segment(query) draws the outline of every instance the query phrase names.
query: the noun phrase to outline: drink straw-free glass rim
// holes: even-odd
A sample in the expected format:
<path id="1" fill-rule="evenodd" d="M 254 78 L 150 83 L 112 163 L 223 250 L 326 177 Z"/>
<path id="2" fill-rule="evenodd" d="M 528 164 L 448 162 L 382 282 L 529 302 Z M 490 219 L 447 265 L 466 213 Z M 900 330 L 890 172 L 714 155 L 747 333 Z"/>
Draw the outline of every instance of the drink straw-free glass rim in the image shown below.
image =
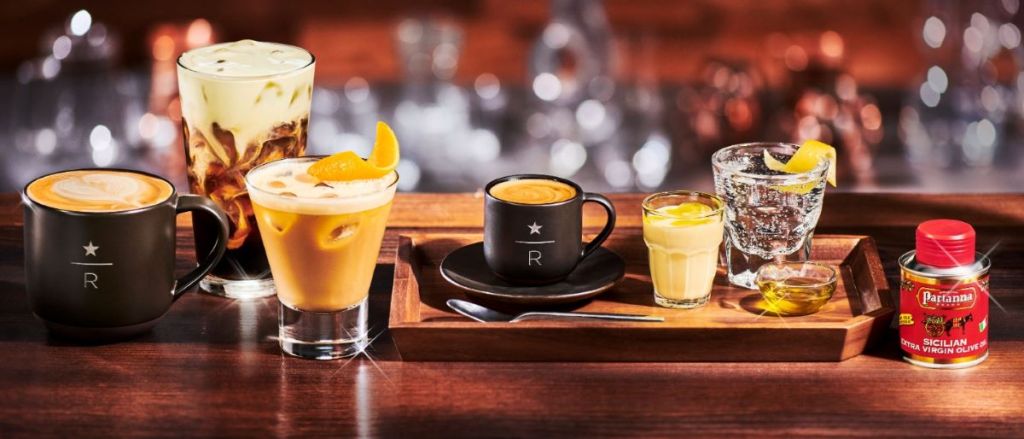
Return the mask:
<path id="1" fill-rule="evenodd" d="M 655 193 L 644 198 L 642 202 L 642 208 L 645 215 L 667 218 L 676 218 L 675 216 L 663 214 L 657 211 L 657 208 L 651 205 L 655 200 L 671 196 L 689 197 L 692 199 L 704 199 L 712 201 L 716 205 L 712 206 L 713 211 L 699 216 L 687 217 L 687 219 L 699 220 L 724 215 L 725 203 L 723 199 L 717 195 L 704 192 L 687 190 L 676 190 Z"/>
<path id="2" fill-rule="evenodd" d="M 739 151 L 758 149 L 757 154 L 763 154 L 763 150 L 785 149 L 787 153 L 794 154 L 800 146 L 792 143 L 782 142 L 748 142 L 724 147 L 715 152 L 712 157 L 712 164 L 715 171 L 727 174 L 732 178 L 740 177 L 754 181 L 763 181 L 775 185 L 786 185 L 798 183 L 804 183 L 824 179 L 829 167 L 829 161 L 823 159 L 812 169 L 806 172 L 775 174 L 761 174 L 746 171 L 735 163 L 729 161 Z"/>
<path id="3" fill-rule="evenodd" d="M 246 82 L 265 81 L 267 80 L 295 74 L 314 67 L 316 63 L 316 56 L 311 52 L 301 47 L 282 43 L 269 43 L 296 49 L 309 54 L 310 58 L 308 63 L 290 70 L 262 75 L 248 76 L 228 75 L 198 71 L 183 64 L 182 59 L 184 55 L 192 51 L 209 46 L 204 46 L 188 50 L 179 55 L 176 60 L 176 64 L 178 68 L 205 79 L 228 82 Z"/>
<path id="4" fill-rule="evenodd" d="M 326 157 L 325 155 L 308 155 L 310 156 L 292 157 L 287 157 L 264 163 L 257 166 L 249 171 L 244 178 L 247 189 L 250 193 L 255 192 L 264 196 L 306 204 L 331 205 L 336 204 L 340 201 L 344 201 L 348 202 L 354 200 L 364 197 L 374 196 L 382 192 L 386 192 L 395 188 L 399 181 L 400 177 L 396 169 L 385 176 L 394 178 L 387 186 L 372 192 L 355 195 L 347 195 L 328 198 L 312 198 L 290 197 L 284 196 L 258 187 L 250 180 L 251 176 L 258 174 L 262 168 L 272 166 L 285 161 L 306 162 L 315 162 Z"/>

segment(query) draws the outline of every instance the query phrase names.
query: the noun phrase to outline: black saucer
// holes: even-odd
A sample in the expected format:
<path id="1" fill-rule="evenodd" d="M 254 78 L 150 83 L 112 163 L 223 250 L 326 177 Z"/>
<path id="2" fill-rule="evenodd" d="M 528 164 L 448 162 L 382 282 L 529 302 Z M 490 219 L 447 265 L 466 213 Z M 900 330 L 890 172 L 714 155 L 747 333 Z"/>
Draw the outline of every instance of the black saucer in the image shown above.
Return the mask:
<path id="1" fill-rule="evenodd" d="M 522 304 L 551 304 L 575 302 L 590 298 L 610 288 L 625 275 L 625 263 L 619 255 L 604 248 L 600 248 L 584 259 L 570 274 L 566 279 L 555 283 L 537 286 L 514 285 L 499 278 L 490 270 L 484 258 L 482 241 L 454 250 L 445 257 L 440 266 L 441 275 L 450 283 L 467 291 L 469 295 L 498 301 Z"/>

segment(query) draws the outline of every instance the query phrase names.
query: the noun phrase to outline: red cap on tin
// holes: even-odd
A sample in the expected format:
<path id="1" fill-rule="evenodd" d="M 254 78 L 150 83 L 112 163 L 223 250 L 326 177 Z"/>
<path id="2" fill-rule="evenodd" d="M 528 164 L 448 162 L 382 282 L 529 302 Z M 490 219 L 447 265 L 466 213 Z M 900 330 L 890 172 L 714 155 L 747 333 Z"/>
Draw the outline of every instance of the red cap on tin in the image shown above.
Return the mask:
<path id="1" fill-rule="evenodd" d="M 975 231 L 971 225 L 963 221 L 946 219 L 924 221 L 916 228 L 916 259 L 919 263 L 941 268 L 949 268 L 959 266 L 971 265 L 975 263 Z"/>

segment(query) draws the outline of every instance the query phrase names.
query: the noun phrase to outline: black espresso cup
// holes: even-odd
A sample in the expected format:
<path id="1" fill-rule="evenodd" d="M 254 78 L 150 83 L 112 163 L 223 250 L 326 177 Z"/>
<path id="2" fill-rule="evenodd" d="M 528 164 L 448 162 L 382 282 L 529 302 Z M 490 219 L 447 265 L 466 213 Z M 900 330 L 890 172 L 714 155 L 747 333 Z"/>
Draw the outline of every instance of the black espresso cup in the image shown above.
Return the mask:
<path id="1" fill-rule="evenodd" d="M 611 202 L 602 195 L 584 192 L 575 182 L 553 176 L 533 174 L 523 174 L 503 177 L 492 181 L 485 186 L 484 252 L 486 263 L 499 278 L 514 284 L 539 285 L 557 282 L 568 276 L 581 260 L 596 250 L 612 232 L 616 219 L 616 212 Z M 585 202 L 596 202 L 607 211 L 607 223 L 593 241 L 584 244 L 582 240 L 582 210 Z M 539 190 L 527 188 L 520 193 L 510 192 L 517 185 L 524 185 L 529 182 L 538 182 Z"/>
<path id="2" fill-rule="evenodd" d="M 128 337 L 149 330 L 174 302 L 206 275 L 223 256 L 228 235 L 228 218 L 212 201 L 195 195 L 178 195 L 171 184 L 159 176 L 134 171 L 103 169 L 83 169 L 55 173 L 32 180 L 23 190 L 26 287 L 32 310 L 54 334 L 85 340 L 107 340 Z M 197 268 L 175 280 L 176 215 L 184 212 L 207 215 L 218 239 L 217 244 L 200 259 Z"/>

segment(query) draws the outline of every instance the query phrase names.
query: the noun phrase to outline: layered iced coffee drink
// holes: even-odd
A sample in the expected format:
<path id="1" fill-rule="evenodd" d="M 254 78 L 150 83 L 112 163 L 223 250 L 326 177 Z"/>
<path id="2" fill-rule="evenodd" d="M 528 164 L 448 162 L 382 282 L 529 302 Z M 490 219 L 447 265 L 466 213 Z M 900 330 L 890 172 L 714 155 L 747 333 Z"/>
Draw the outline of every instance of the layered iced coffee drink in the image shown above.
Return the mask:
<path id="1" fill-rule="evenodd" d="M 269 267 L 243 176 L 258 165 L 280 159 L 302 155 L 306 146 L 306 135 L 314 77 L 314 57 L 306 50 L 289 45 L 243 40 L 200 48 L 185 53 L 178 59 L 178 76 L 189 185 L 193 193 L 207 196 L 224 209 L 232 222 L 228 250 L 222 261 L 202 283 L 203 290 L 213 293 L 236 298 L 259 297 L 274 294 Z M 197 253 L 204 254 L 213 246 L 215 237 L 202 232 L 215 229 L 198 223 L 195 228 Z"/>

